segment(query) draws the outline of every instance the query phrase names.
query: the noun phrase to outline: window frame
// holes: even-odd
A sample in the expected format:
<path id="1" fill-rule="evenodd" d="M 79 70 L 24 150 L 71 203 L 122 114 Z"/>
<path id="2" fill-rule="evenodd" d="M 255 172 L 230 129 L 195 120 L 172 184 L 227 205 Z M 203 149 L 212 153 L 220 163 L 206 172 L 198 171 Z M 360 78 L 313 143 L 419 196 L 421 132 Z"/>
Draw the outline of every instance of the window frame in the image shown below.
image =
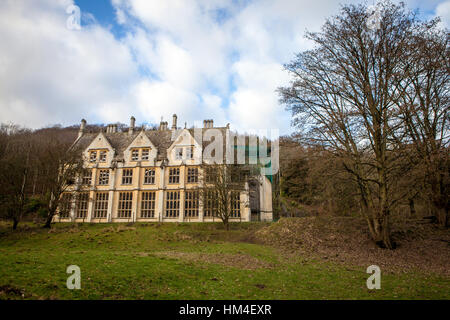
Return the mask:
<path id="1" fill-rule="evenodd" d="M 217 191 L 210 190 L 206 190 L 204 193 L 204 216 L 207 217 L 217 217 L 218 201 Z"/>
<path id="2" fill-rule="evenodd" d="M 150 154 L 151 148 L 142 148 L 141 151 L 141 160 L 144 161 L 148 161 L 150 158 Z M 144 157 L 144 152 L 145 150 L 147 154 Z"/>
<path id="3" fill-rule="evenodd" d="M 139 161 L 139 159 L 140 153 L 138 148 L 134 148 L 130 150 L 130 161 L 136 162 L 134 161 Z M 135 154 L 136 153 L 138 154 Z"/>
<path id="4" fill-rule="evenodd" d="M 92 163 L 97 162 L 97 152 L 98 154 L 97 150 L 92 150 L 90 151 L 89 152 L 89 162 L 91 162 Z"/>
<path id="5" fill-rule="evenodd" d="M 92 169 L 86 169 L 86 170 L 83 175 L 81 181 L 82 179 L 81 184 L 84 185 L 92 185 Z"/>
<path id="6" fill-rule="evenodd" d="M 100 169 L 99 172 L 98 181 L 98 185 L 106 186 L 109 185 L 110 170 L 108 169 Z"/>
<path id="7" fill-rule="evenodd" d="M 131 191 L 124 191 L 119 193 L 117 212 L 117 218 L 123 219 L 124 218 L 131 218 L 132 216 L 133 192 Z"/>
<path id="8" fill-rule="evenodd" d="M 184 210 L 184 217 L 191 218 L 198 218 L 199 216 L 199 208 L 200 204 L 199 197 L 199 191 L 197 190 L 187 190 L 185 191 Z"/>
<path id="9" fill-rule="evenodd" d="M 142 218 L 153 218 L 155 217 L 156 205 L 156 191 L 144 191 L 142 192 L 141 193 L 141 204 L 139 217 Z"/>
<path id="10" fill-rule="evenodd" d="M 198 167 L 187 167 L 187 178 L 186 182 L 189 183 L 198 183 L 199 170 Z M 194 173 L 191 172 L 195 171 L 194 172 Z"/>
<path id="11" fill-rule="evenodd" d="M 94 219 L 100 219 L 107 218 L 108 211 L 109 197 L 109 192 L 97 192 L 95 196 L 94 208 L 93 209 L 93 214 L 92 214 Z"/>
<path id="12" fill-rule="evenodd" d="M 58 208 L 58 213 L 59 217 L 63 219 L 70 218 L 70 212 L 72 208 L 73 194 L 69 192 L 65 192 L 61 194 L 60 208 Z M 64 198 L 69 198 L 67 199 Z"/>
<path id="13" fill-rule="evenodd" d="M 122 175 L 121 184 L 124 185 L 132 185 L 133 181 L 133 168 L 123 168 L 122 171 Z"/>
<path id="14" fill-rule="evenodd" d="M 156 181 L 156 172 L 155 168 L 145 168 L 144 171 L 144 184 L 147 185 L 154 185 Z M 152 175 L 148 175 L 149 171 L 150 172 L 154 173 Z M 148 180 L 146 179 L 150 179 L 150 183 Z"/>
<path id="15" fill-rule="evenodd" d="M 178 218 L 180 214 L 180 196 L 181 194 L 179 190 L 170 190 L 165 192 L 165 204 L 164 217 L 167 218 Z"/>
<path id="16" fill-rule="evenodd" d="M 230 196 L 231 207 L 231 211 L 230 218 L 240 218 L 241 216 L 241 209 L 240 192 L 238 191 L 231 191 Z"/>
<path id="17" fill-rule="evenodd" d="M 180 168 L 178 167 L 169 167 L 168 184 L 179 184 L 180 182 Z M 175 173 L 173 172 L 174 170 L 175 172 Z"/>
<path id="18" fill-rule="evenodd" d="M 77 196 L 76 203 L 75 219 L 83 219 L 87 218 L 89 201 L 89 192 L 80 192 Z"/>
<path id="19" fill-rule="evenodd" d="M 102 163 L 106 162 L 107 158 L 107 150 L 100 150 L 99 153 L 99 162 L 103 162 Z"/>

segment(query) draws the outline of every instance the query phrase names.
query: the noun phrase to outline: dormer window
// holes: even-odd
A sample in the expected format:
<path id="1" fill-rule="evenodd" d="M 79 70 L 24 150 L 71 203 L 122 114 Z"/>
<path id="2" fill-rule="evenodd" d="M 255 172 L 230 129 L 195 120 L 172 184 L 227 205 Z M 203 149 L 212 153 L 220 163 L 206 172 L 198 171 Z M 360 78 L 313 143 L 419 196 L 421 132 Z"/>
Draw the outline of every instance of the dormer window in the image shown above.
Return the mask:
<path id="1" fill-rule="evenodd" d="M 193 159 L 194 153 L 194 148 L 192 145 L 191 147 L 187 147 L 186 150 L 186 158 L 189 159 Z"/>
<path id="2" fill-rule="evenodd" d="M 149 160 L 150 149 L 146 148 L 141 150 L 143 151 L 142 152 L 141 159 L 145 161 L 148 160 Z"/>
<path id="3" fill-rule="evenodd" d="M 138 161 L 139 159 L 139 149 L 133 149 L 131 153 L 131 161 Z"/>
<path id="4" fill-rule="evenodd" d="M 90 154 L 90 158 L 89 156 L 90 162 L 96 162 L 97 158 L 97 151 L 91 151 Z"/>
<path id="5" fill-rule="evenodd" d="M 101 162 L 106 162 L 107 151 L 103 150 L 104 151 L 100 151 L 99 160 Z"/>
<path id="6" fill-rule="evenodd" d="M 183 148 L 176 148 L 175 152 L 175 156 L 176 160 L 181 160 L 183 157 Z"/>

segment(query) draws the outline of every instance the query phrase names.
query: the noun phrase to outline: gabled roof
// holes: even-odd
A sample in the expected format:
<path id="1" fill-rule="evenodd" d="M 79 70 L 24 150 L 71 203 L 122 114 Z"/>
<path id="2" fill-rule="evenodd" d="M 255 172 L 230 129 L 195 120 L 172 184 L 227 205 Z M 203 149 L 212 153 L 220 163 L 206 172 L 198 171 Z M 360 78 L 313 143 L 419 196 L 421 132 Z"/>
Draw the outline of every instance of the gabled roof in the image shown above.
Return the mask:
<path id="1" fill-rule="evenodd" d="M 139 135 L 140 131 L 136 131 L 130 135 L 127 130 L 126 132 L 111 132 L 107 133 L 103 132 L 103 134 L 107 140 L 115 150 L 115 155 L 114 160 L 123 160 L 124 152 L 133 141 Z M 157 149 L 158 151 L 156 160 L 167 159 L 167 149 L 171 146 L 174 141 L 172 138 L 172 130 L 146 130 L 144 132 Z M 78 139 L 74 142 L 73 148 L 80 148 L 84 152 L 98 135 L 99 131 L 95 133 L 85 133 Z M 227 128 L 223 127 L 213 128 L 221 131 L 225 140 Z M 194 139 L 199 143 L 197 138 L 194 133 L 195 128 L 187 129 Z M 203 149 L 211 142 L 203 140 L 202 144 Z M 202 128 L 202 134 L 209 128 Z M 185 129 L 181 129 L 180 133 Z M 225 143 L 224 145 L 224 152 L 225 150 Z"/>

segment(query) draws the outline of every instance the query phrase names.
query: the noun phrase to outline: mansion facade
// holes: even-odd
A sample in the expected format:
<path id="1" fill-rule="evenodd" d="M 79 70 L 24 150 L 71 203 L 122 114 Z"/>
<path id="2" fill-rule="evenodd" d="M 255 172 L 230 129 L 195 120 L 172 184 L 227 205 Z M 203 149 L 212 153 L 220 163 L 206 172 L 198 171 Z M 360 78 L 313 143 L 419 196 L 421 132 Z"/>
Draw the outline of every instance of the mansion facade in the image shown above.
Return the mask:
<path id="1" fill-rule="evenodd" d="M 72 147 L 82 149 L 86 171 L 63 195 L 64 200 L 54 221 L 67 222 L 134 222 L 138 221 L 155 222 L 198 222 L 221 221 L 215 213 L 212 199 L 200 201 L 198 188 L 202 181 L 205 165 L 202 154 L 209 142 L 198 139 L 194 131 L 199 129 L 182 129 L 177 127 L 177 116 L 174 114 L 171 129 L 166 122 L 161 122 L 159 127 L 153 129 L 135 128 L 135 118 L 131 116 L 129 129 L 119 131 L 117 125 L 109 125 L 99 132 L 87 132 L 85 119 L 81 121 L 78 137 Z M 245 182 L 245 191 L 231 192 L 231 214 L 230 221 L 272 221 L 272 183 L 264 174 L 250 180 Z M 200 132 L 210 129 L 216 129 L 226 137 L 230 127 L 214 127 L 213 120 L 205 120 Z"/>

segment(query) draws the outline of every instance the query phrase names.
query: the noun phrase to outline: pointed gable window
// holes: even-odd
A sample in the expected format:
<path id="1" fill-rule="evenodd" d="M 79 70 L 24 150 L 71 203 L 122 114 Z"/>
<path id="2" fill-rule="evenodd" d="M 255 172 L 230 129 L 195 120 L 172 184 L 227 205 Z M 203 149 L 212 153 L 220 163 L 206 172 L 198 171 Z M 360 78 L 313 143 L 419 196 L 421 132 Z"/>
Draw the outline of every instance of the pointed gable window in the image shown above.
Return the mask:
<path id="1" fill-rule="evenodd" d="M 101 152 L 100 150 L 99 161 L 102 162 L 106 162 L 107 151 L 106 150 L 102 150 Z"/>
<path id="2" fill-rule="evenodd" d="M 183 148 L 176 148 L 175 153 L 175 157 L 177 160 L 181 160 L 183 157 Z"/>
<path id="3" fill-rule="evenodd" d="M 144 148 L 143 150 L 142 148 L 142 152 L 141 159 L 144 160 L 149 160 L 150 149 L 146 148 Z"/>
<path id="4" fill-rule="evenodd" d="M 193 159 L 194 148 L 192 145 L 191 147 L 187 147 L 186 150 L 186 158 L 189 159 Z"/>
<path id="5" fill-rule="evenodd" d="M 139 159 L 139 149 L 132 149 L 131 156 L 131 161 L 138 161 Z"/>
<path id="6" fill-rule="evenodd" d="M 90 162 L 96 162 L 97 158 L 97 151 L 90 151 Z"/>

